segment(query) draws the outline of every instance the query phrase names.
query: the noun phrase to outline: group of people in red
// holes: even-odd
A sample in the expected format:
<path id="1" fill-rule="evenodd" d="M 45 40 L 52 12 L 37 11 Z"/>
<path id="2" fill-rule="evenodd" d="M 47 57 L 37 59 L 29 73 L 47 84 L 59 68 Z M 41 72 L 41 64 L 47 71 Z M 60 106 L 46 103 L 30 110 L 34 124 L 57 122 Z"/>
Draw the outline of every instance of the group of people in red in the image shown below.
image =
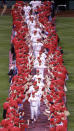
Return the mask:
<path id="1" fill-rule="evenodd" d="M 49 122 L 49 130 L 52 131 L 67 131 L 67 116 L 70 114 L 66 107 L 66 92 L 67 90 L 66 85 L 66 81 L 68 78 L 68 73 L 66 69 L 63 64 L 64 63 L 63 58 L 63 52 L 62 48 L 58 46 L 59 40 L 59 38 L 56 32 L 55 16 L 52 17 L 52 2 L 48 1 L 40 2 L 42 1 L 32 1 L 29 3 L 21 1 L 18 1 L 14 6 L 11 13 L 12 13 L 13 21 L 13 26 L 11 38 L 11 45 L 12 63 L 10 69 L 9 68 L 10 84 L 9 95 L 6 101 L 3 106 L 3 107 L 6 112 L 5 118 L 1 121 L 0 126 L 0 131 L 24 131 L 26 127 L 27 129 L 28 127 L 28 123 L 24 120 L 24 116 L 25 114 L 23 108 L 23 104 L 26 100 L 30 102 L 31 114 L 31 119 L 36 121 L 38 117 L 39 113 L 40 103 L 41 99 L 46 104 L 46 108 L 44 112 L 45 115 L 47 115 Z M 36 117 L 36 119 L 33 118 Z"/>

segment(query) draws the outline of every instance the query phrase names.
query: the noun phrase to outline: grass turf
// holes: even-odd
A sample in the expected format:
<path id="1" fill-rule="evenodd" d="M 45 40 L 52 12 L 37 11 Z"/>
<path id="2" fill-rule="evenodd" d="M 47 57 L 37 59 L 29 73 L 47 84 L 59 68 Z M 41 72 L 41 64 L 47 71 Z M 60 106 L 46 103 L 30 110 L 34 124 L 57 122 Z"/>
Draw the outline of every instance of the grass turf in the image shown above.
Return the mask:
<path id="1" fill-rule="evenodd" d="M 68 130 L 70 131 L 74 131 L 74 81 L 73 83 L 74 79 L 74 18 L 64 17 L 57 17 L 56 22 L 57 32 L 60 38 L 60 45 L 64 51 L 64 55 L 63 56 L 64 60 L 64 64 L 66 67 L 69 73 L 69 79 L 67 83 L 67 85 L 68 91 L 66 95 L 67 95 L 67 107 L 69 110 L 71 114 L 68 119 Z M 2 120 L 2 113 L 3 107 L 2 109 L 3 104 L 8 96 L 8 92 L 9 86 L 7 73 L 8 73 L 9 58 L 9 54 L 10 40 L 12 24 L 12 20 L 11 16 L 3 16 L 1 17 L 0 15 L 0 120 Z"/>
<path id="2" fill-rule="evenodd" d="M 10 41 L 11 31 L 11 27 L 12 21 L 10 16 L 0 16 L 0 121 L 2 118 L 3 104 L 8 96 L 9 83 L 8 82 L 8 77 L 7 72 L 8 74 L 9 59 L 9 53 Z"/>
<path id="3" fill-rule="evenodd" d="M 64 55 L 63 56 L 64 60 L 64 64 L 68 71 L 69 75 L 69 80 L 67 81 L 67 85 L 68 91 L 66 95 L 67 95 L 67 107 L 70 112 L 70 116 L 68 118 L 68 130 L 70 131 L 74 131 L 74 18 L 64 17 L 57 17 L 56 23 L 57 27 L 56 25 L 57 29 L 57 33 L 59 34 L 60 40 L 60 45 L 64 51 Z"/>

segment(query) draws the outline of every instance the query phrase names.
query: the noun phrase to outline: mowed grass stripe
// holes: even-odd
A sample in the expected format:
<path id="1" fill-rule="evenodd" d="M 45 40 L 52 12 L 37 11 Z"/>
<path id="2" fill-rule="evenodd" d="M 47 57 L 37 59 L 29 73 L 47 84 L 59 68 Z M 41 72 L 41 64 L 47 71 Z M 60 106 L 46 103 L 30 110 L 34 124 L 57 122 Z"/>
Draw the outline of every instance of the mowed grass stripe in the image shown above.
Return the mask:
<path id="1" fill-rule="evenodd" d="M 3 106 L 4 101 L 5 103 L 7 96 L 8 98 L 8 94 L 9 86 L 8 77 L 7 72 L 8 74 L 9 60 L 9 55 L 10 41 L 11 32 L 12 24 L 12 20 L 11 16 L 3 16 L 1 17 L 0 15 L 0 120 L 2 120 Z"/>

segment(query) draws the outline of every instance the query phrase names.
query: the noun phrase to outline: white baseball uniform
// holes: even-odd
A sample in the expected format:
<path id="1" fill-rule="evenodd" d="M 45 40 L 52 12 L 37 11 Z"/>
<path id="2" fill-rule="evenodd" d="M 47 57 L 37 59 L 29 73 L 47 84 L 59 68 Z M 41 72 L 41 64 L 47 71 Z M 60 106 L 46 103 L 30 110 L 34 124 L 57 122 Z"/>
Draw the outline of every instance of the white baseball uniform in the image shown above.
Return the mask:
<path id="1" fill-rule="evenodd" d="M 35 96 L 36 97 L 31 96 L 28 101 L 30 102 L 31 115 L 31 119 L 32 119 L 36 118 L 37 120 L 38 116 L 38 106 L 39 98 Z"/>

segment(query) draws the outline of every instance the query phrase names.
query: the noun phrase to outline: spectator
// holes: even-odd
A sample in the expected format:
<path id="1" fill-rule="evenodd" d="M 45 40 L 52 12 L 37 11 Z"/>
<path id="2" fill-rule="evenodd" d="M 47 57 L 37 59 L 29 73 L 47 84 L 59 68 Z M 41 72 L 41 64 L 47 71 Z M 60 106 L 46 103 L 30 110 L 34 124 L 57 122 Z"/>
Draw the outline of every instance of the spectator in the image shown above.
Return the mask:
<path id="1" fill-rule="evenodd" d="M 9 77 L 10 76 L 9 81 L 10 83 L 12 79 L 16 74 L 17 76 L 17 68 L 13 66 L 12 66 L 9 72 L 8 73 Z"/>
<path id="2" fill-rule="evenodd" d="M 52 0 L 52 8 L 51 17 L 53 18 L 55 15 L 55 4 L 54 0 Z"/>
<path id="3" fill-rule="evenodd" d="M 3 119 L 5 119 L 6 118 L 6 114 L 7 110 L 5 109 L 3 109 Z"/>
<path id="4" fill-rule="evenodd" d="M 2 16 L 5 14 L 7 7 L 6 0 L 2 0 L 3 5 L 3 9 L 1 13 L 1 17 Z"/>
<path id="5" fill-rule="evenodd" d="M 14 46 L 15 45 L 11 44 L 11 52 L 13 56 L 12 59 L 13 57 L 13 62 L 16 58 L 16 56 Z"/>

